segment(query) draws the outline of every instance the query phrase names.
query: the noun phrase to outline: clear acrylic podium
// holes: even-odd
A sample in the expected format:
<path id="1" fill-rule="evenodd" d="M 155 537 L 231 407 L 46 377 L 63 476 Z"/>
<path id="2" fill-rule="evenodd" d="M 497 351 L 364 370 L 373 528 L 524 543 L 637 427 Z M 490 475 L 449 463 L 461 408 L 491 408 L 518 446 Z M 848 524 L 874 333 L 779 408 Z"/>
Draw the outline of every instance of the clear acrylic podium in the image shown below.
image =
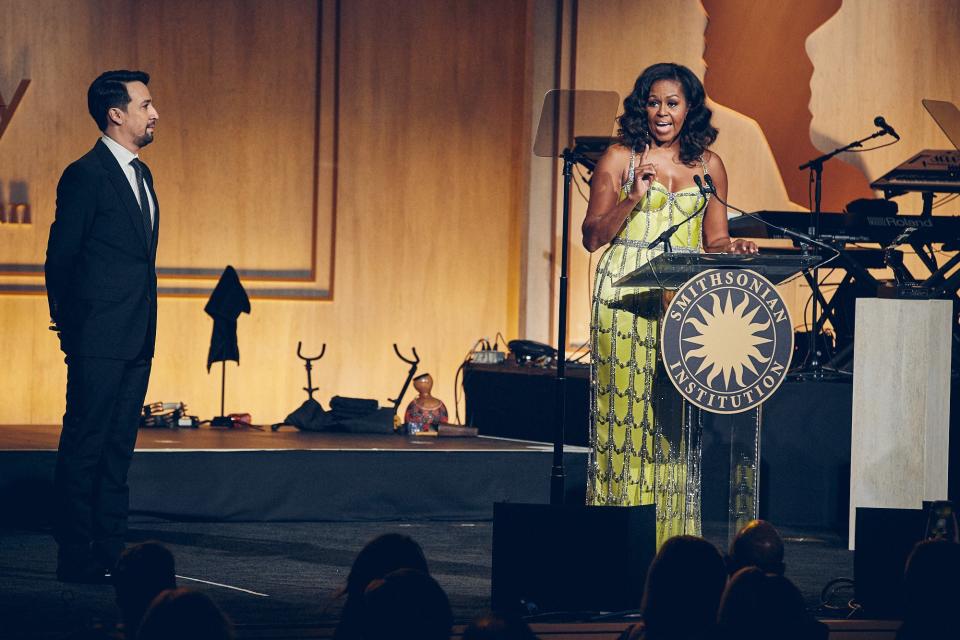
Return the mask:
<path id="1" fill-rule="evenodd" d="M 777 254 L 773 253 L 753 254 L 661 253 L 614 283 L 618 287 L 639 287 L 665 290 L 676 290 L 701 273 L 713 269 L 747 269 L 763 275 L 775 285 L 789 278 L 814 267 L 822 261 L 818 254 Z M 728 523 L 728 541 L 749 521 L 758 517 L 762 404 L 753 409 L 724 416 L 730 425 L 730 441 Z M 689 403 L 668 383 L 658 385 L 661 391 L 656 399 L 663 403 L 664 407 L 681 406 L 683 426 L 689 446 L 701 447 L 702 409 Z M 700 465 L 691 460 L 687 472 L 699 475 Z M 659 353 L 661 336 L 658 330 L 657 337 Z M 700 487 L 700 477 L 695 477 L 696 486 Z"/>
<path id="2" fill-rule="evenodd" d="M 820 263 L 821 259 L 819 255 L 811 254 L 806 255 L 765 253 L 749 255 L 744 254 L 708 253 L 662 253 L 615 282 L 614 286 L 648 287 L 667 289 L 677 289 L 702 271 L 721 268 L 734 269 L 748 269 L 756 272 L 777 284 Z"/>

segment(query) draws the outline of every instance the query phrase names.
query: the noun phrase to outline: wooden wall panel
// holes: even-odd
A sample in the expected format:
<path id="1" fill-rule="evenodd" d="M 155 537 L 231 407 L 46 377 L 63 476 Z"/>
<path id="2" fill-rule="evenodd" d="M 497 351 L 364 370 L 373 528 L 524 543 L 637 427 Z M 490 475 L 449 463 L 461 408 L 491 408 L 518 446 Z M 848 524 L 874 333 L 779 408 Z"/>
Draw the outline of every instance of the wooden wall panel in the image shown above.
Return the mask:
<path id="1" fill-rule="evenodd" d="M 163 275 L 206 276 L 208 289 L 227 263 L 250 275 L 285 280 L 310 280 L 316 274 L 320 289 L 330 289 L 329 261 L 314 266 L 315 226 L 331 227 L 331 210 L 314 211 L 318 32 L 316 0 L 285 0 L 281 3 L 172 0 L 152 5 L 124 0 L 77 2 L 15 0 L 0 17 L 2 59 L 13 61 L 8 69 L 0 69 L 0 89 L 10 92 L 22 76 L 33 80 L 1 143 L 7 152 L 0 154 L 0 181 L 24 183 L 33 211 L 34 230 L 26 240 L 21 229 L 0 225 L 0 241 L 0 264 L 36 268 L 42 264 L 46 233 L 54 213 L 53 188 L 64 166 L 91 147 L 99 135 L 85 108 L 86 87 L 97 74 L 107 68 L 142 68 L 152 75 L 150 86 L 160 117 L 156 140 L 142 155 L 157 176 L 163 226 L 157 263 Z M 332 242 L 328 231 L 320 241 Z"/>
<path id="2" fill-rule="evenodd" d="M 932 98 L 960 103 L 960 4 L 953 0 L 907 0 L 901 1 L 845 0 L 839 11 L 808 38 L 806 48 L 814 66 L 811 88 L 810 110 L 813 118 L 809 132 L 814 145 L 823 152 L 872 132 L 874 116 L 883 115 L 901 136 L 903 142 L 868 153 L 845 154 L 844 160 L 859 167 L 871 181 L 924 148 L 949 149 L 953 146 L 921 105 L 921 98 Z M 899 197 L 902 212 L 920 212 L 920 196 Z M 830 189 L 831 168 L 830 164 L 825 171 L 825 189 Z M 960 207 L 952 207 L 952 213 L 960 212 Z"/>
<path id="3" fill-rule="evenodd" d="M 810 81 L 814 68 L 804 48 L 808 36 L 840 9 L 841 0 L 818 0 L 802 3 L 758 3 L 751 0 L 703 0 L 709 21 L 705 33 L 706 47 L 704 55 L 708 70 L 705 79 L 706 91 L 715 100 L 756 120 L 769 141 L 777 167 L 794 202 L 808 206 L 808 172 L 797 170 L 800 165 L 821 154 L 806 136 L 810 122 Z M 871 196 L 866 178 L 860 170 L 838 159 L 829 165 L 830 189 L 824 193 L 823 211 L 841 211 L 844 204 L 854 199 Z"/>
<path id="4" fill-rule="evenodd" d="M 299 339 L 310 353 L 327 343 L 327 356 L 316 365 L 314 381 L 324 405 L 333 394 L 385 399 L 397 393 L 408 368 L 393 355 L 392 342 L 406 352 L 416 345 L 425 370 L 437 379 L 435 392 L 453 410 L 453 377 L 462 357 L 478 336 L 516 335 L 519 263 L 517 222 L 526 131 L 523 114 L 526 4 L 515 2 L 421 0 L 401 3 L 344 1 L 339 7 L 340 50 L 330 53 L 339 63 L 339 112 L 321 112 L 323 124 L 337 116 L 335 164 L 321 163 L 321 178 L 334 175 L 337 210 L 336 296 L 333 301 L 253 300 L 253 314 L 239 318 L 241 365 L 227 364 L 227 411 L 251 411 L 258 422 L 278 421 L 303 401 L 304 371 L 294 352 Z M 195 122 L 214 131 L 201 131 L 171 115 L 189 102 L 169 89 L 162 73 L 151 84 L 162 117 L 156 144 L 144 154 L 155 170 L 164 216 L 171 201 L 211 198 L 210 190 L 187 173 L 212 174 L 228 161 L 255 168 L 266 162 L 279 163 L 278 203 L 301 181 L 300 154 L 312 155 L 315 42 L 306 38 L 316 26 L 313 2 L 235 3 L 226 11 L 249 12 L 244 20 L 227 20 L 213 33 L 175 21 L 185 3 L 165 3 L 159 34 L 186 30 L 202 42 L 228 29 L 249 43 L 249 50 L 229 49 L 236 66 L 251 69 L 251 82 L 222 93 L 202 92 Z M 31 97 L 56 102 L 55 121 L 66 133 L 41 151 L 55 159 L 35 167 L 42 143 L 16 130 L 25 126 L 19 113 L 0 144 L 0 155 L 17 148 L 27 155 L 45 221 L 36 221 L 34 251 L 42 254 L 52 210 L 52 191 L 63 165 L 86 149 L 92 137 L 81 94 L 101 60 L 92 54 L 101 23 L 90 16 L 110 3 L 77 3 L 62 19 L 63 2 L 20 3 L 14 26 L 4 14 L 0 34 L 13 25 L 29 54 L 18 69 L 0 68 L 0 87 L 5 88 L 20 74 L 42 80 L 53 73 L 77 78 L 73 95 L 57 96 L 54 83 Z M 0 423 L 57 423 L 63 408 L 64 367 L 53 335 L 46 330 L 46 302 L 40 295 L 0 295 L 0 343 L 7 365 L 0 370 L 0 387 L 18 392 L 0 404 Z M 193 412 L 208 418 L 219 410 L 219 370 L 207 374 L 204 363 L 212 325 L 199 298 L 165 297 L 160 299 L 158 347 L 148 399 L 185 400 Z M 253 254 L 270 268 L 287 260 L 293 265 L 305 236 L 303 228 L 263 211 L 255 200 L 233 225 L 203 226 L 211 250 L 234 247 L 239 256 Z M 223 61 L 197 59 L 209 42 L 187 43 L 173 34 L 137 42 L 136 59 L 112 58 L 103 64 L 130 66 L 149 55 L 203 84 Z M 198 239 L 164 227 L 162 255 L 188 254 Z M 286 47 L 294 48 L 300 58 L 279 76 L 264 69 L 261 61 Z M 58 60 L 38 51 L 51 23 L 65 32 L 51 49 L 65 48 Z M 124 26 L 158 20 L 147 8 L 119 12 Z M 273 156 L 258 151 L 281 124 L 285 129 Z M 224 100 L 249 110 L 233 121 L 221 118 Z M 233 183 L 245 197 L 263 198 L 258 186 Z M 212 147 L 186 157 L 187 140 Z M 208 23 L 213 3 L 195 2 Z M 333 1 L 320 4 L 325 18 L 335 14 Z M 256 253 L 264 242 L 289 249 Z M 0 165 L 0 182 L 6 182 L 11 164 Z M 191 64 L 180 57 L 185 48 L 195 53 Z M 264 36 L 288 30 L 289 40 Z"/>

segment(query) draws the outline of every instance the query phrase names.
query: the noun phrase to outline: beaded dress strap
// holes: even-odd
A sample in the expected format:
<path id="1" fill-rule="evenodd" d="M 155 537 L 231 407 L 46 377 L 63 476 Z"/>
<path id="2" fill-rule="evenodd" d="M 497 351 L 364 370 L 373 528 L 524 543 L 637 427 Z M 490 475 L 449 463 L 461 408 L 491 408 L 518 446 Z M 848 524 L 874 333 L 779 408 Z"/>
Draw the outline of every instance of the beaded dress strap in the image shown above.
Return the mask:
<path id="1" fill-rule="evenodd" d="M 630 162 L 628 173 L 628 176 L 626 184 L 632 184 L 635 178 L 635 159 L 636 153 L 635 149 L 631 147 Z"/>

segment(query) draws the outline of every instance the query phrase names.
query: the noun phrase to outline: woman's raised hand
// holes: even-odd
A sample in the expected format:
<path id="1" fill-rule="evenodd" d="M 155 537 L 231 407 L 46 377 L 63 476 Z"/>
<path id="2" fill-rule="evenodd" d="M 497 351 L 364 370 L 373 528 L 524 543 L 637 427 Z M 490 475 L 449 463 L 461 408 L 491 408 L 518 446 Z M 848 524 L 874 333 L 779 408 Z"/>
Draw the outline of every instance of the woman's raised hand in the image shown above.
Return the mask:
<path id="1" fill-rule="evenodd" d="M 635 170 L 635 174 L 630 193 L 628 195 L 632 201 L 639 202 L 646 195 L 657 176 L 657 170 L 655 165 L 648 160 L 649 148 L 649 143 L 645 146 L 638 165 Z"/>

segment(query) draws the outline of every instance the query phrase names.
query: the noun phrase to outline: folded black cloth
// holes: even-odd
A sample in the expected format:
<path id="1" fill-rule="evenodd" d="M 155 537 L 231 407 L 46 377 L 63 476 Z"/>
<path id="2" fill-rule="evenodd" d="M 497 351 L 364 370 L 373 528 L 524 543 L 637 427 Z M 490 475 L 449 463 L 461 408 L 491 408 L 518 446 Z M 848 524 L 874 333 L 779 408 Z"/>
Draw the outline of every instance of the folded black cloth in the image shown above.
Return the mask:
<path id="1" fill-rule="evenodd" d="M 366 416 L 374 413 L 379 409 L 379 405 L 377 401 L 373 399 L 364 399 L 335 396 L 330 401 L 330 407 L 335 419 L 340 420 Z"/>
<path id="2" fill-rule="evenodd" d="M 283 424 L 291 425 L 306 431 L 327 431 L 334 427 L 335 421 L 331 413 L 324 410 L 321 404 L 314 399 L 310 398 L 303 403 L 300 407 L 286 417 Z"/>
<path id="3" fill-rule="evenodd" d="M 392 407 L 387 407 L 378 409 L 372 413 L 359 417 L 341 420 L 337 424 L 337 429 L 349 433 L 371 433 L 392 434 L 394 431 L 394 412 Z"/>

